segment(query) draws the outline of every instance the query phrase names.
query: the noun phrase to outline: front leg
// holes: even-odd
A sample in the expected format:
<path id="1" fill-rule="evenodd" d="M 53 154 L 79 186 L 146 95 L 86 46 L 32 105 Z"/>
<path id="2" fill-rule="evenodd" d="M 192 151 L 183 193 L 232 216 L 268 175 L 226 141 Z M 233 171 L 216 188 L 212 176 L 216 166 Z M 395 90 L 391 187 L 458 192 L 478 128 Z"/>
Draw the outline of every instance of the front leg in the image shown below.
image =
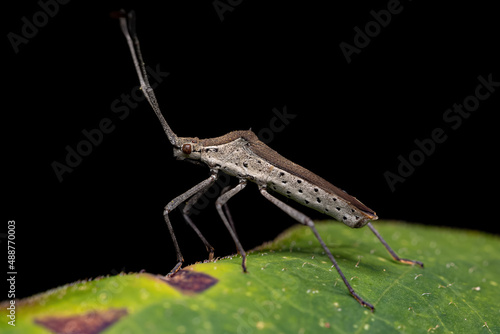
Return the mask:
<path id="1" fill-rule="evenodd" d="M 185 220 L 197 234 L 204 244 L 209 254 L 209 261 L 212 261 L 214 257 L 214 249 L 202 234 L 201 232 L 194 223 L 190 217 L 192 208 L 198 201 L 207 191 L 211 185 L 209 185 L 204 189 L 200 190 L 200 191 L 190 198 L 182 210 L 183 216 Z M 225 214 L 228 219 L 231 226 L 233 230 L 235 230 L 233 221 L 227 204 L 224 204 L 223 207 Z M 227 186 L 221 190 L 221 196 L 228 191 L 232 187 Z"/>
<path id="2" fill-rule="evenodd" d="M 216 171 L 212 170 L 209 178 L 203 181 L 190 189 L 184 193 L 178 196 L 168 203 L 165 207 L 164 213 L 163 213 L 165 221 L 169 229 L 176 251 L 177 259 L 178 263 L 176 265 L 166 276 L 169 277 L 175 274 L 181 267 L 184 261 L 183 257 L 174 233 L 172 225 L 169 219 L 168 214 L 180 204 L 188 199 L 192 196 L 214 183 L 218 176 Z"/>
<path id="3" fill-rule="evenodd" d="M 238 250 L 242 257 L 242 264 L 243 272 L 246 272 L 246 254 L 242 246 L 234 229 L 234 225 L 231 218 L 231 221 L 226 216 L 223 210 L 223 208 L 228 200 L 235 195 L 240 191 L 246 186 L 247 182 L 246 180 L 241 179 L 239 184 L 233 188 L 224 192 L 216 201 L 216 207 L 218 212 L 235 243 Z"/>
<path id="4" fill-rule="evenodd" d="M 190 217 L 192 208 L 198 201 L 206 192 L 210 188 L 211 184 L 209 184 L 205 189 L 201 189 L 198 193 L 191 197 L 182 210 L 183 216 L 188 225 L 193 229 L 204 244 L 209 254 L 209 261 L 213 260 L 214 256 L 214 249 L 202 234 L 201 232 L 194 223 Z"/>

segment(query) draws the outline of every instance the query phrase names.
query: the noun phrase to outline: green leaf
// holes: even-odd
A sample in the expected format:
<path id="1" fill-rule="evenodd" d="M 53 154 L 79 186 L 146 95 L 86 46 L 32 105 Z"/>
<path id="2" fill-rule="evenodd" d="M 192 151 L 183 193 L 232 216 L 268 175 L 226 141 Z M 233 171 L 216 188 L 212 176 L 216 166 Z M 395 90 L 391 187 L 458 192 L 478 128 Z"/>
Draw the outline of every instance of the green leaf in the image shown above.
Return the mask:
<path id="1" fill-rule="evenodd" d="M 167 282 L 162 277 L 144 273 L 129 274 L 73 283 L 15 303 L 15 327 L 8 325 L 9 301 L 2 303 L 1 333 L 280 333 L 500 333 L 500 241 L 498 237 L 479 232 L 449 229 L 396 222 L 375 222 L 375 226 L 400 256 L 425 262 L 425 269 L 394 262 L 369 229 L 352 230 L 337 222 L 317 223 L 317 228 L 357 293 L 376 308 L 374 313 L 363 307 L 351 296 L 311 232 L 307 227 L 299 226 L 287 230 L 273 242 L 265 244 L 249 254 L 247 261 L 248 274 L 241 273 L 241 256 L 229 257 L 212 262 L 194 264 L 186 268 Z"/>

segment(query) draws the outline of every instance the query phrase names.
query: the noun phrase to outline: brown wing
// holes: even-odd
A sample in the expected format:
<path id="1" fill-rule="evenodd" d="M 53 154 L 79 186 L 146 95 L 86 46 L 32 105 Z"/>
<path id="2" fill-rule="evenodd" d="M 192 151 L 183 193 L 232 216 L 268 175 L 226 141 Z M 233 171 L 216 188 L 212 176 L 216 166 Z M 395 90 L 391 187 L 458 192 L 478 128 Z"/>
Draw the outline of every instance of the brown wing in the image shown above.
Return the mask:
<path id="1" fill-rule="evenodd" d="M 341 198 L 350 203 L 368 215 L 376 217 L 375 212 L 366 206 L 354 197 L 349 195 L 344 191 L 338 188 L 324 179 L 299 165 L 285 158 L 262 142 L 258 138 L 252 131 L 249 130 L 245 131 L 234 131 L 220 137 L 199 140 L 205 146 L 212 146 L 224 144 L 241 138 L 245 139 L 249 144 L 250 148 L 254 153 L 274 166 L 284 170 L 313 184 L 314 184 L 326 191 Z"/>

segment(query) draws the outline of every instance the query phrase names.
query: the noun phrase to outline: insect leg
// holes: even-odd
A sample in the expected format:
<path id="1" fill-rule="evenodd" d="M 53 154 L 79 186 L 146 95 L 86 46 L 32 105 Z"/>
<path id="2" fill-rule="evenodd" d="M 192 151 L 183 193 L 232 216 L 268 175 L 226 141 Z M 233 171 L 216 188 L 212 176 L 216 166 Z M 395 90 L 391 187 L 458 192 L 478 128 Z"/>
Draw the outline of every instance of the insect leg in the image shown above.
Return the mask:
<path id="1" fill-rule="evenodd" d="M 201 190 L 193 196 L 191 197 L 182 210 L 183 216 L 188 225 L 193 229 L 204 244 L 206 248 L 209 253 L 209 260 L 212 260 L 214 256 L 214 249 L 205 238 L 190 218 L 191 210 L 194 204 L 204 195 L 211 185 L 212 184 L 208 184 L 205 188 Z"/>
<path id="2" fill-rule="evenodd" d="M 194 195 L 201 190 L 214 183 L 217 178 L 217 171 L 211 171 L 211 176 L 207 179 L 198 184 L 190 189 L 184 193 L 178 196 L 168 203 L 165 207 L 163 215 L 169 229 L 174 245 L 176 249 L 177 260 L 178 262 L 174 268 L 168 273 L 167 277 L 174 275 L 181 267 L 184 260 L 178 244 L 174 233 L 173 228 L 169 219 L 168 214 L 180 204 Z"/>
<path id="3" fill-rule="evenodd" d="M 229 209 L 227 203 L 223 205 L 224 212 L 235 234 L 237 235 L 233 219 Z M 221 194 L 222 195 L 232 188 L 230 187 L 232 186 L 227 186 L 222 189 Z"/>
<path id="4" fill-rule="evenodd" d="M 246 254 L 237 236 L 232 223 L 230 223 L 228 219 L 224 213 L 223 208 L 227 201 L 235 195 L 240 191 L 246 186 L 247 182 L 246 180 L 240 180 L 240 183 L 236 186 L 222 194 L 216 201 L 216 206 L 217 210 L 223 221 L 230 233 L 236 245 L 237 249 L 241 255 L 243 260 L 242 261 L 242 267 L 244 272 L 246 272 Z"/>
<path id="5" fill-rule="evenodd" d="M 325 252 L 331 261 L 341 277 L 344 283 L 348 289 L 350 293 L 361 305 L 370 308 L 373 312 L 374 306 L 367 302 L 362 299 L 354 290 L 351 286 L 341 270 L 332 254 L 320 236 L 313 222 L 309 217 L 295 209 L 268 193 L 265 187 L 260 187 L 260 191 L 263 196 L 278 207 L 283 211 L 296 220 L 300 223 L 309 226 L 318 240 L 322 247 Z"/>
<path id="6" fill-rule="evenodd" d="M 394 260 L 404 263 L 414 265 L 416 264 L 423 268 L 424 266 L 422 262 L 414 260 L 411 260 L 400 258 L 392 249 L 373 226 L 371 223 L 366 224 L 382 243 L 391 255 L 392 256 Z"/>
<path id="7" fill-rule="evenodd" d="M 214 249 L 202 234 L 201 232 L 194 223 L 190 217 L 192 208 L 205 193 L 209 189 L 211 185 L 208 185 L 206 188 L 201 190 L 189 199 L 189 200 L 184 207 L 182 211 L 184 219 L 192 229 L 196 232 L 198 236 L 204 244 L 206 248 L 209 253 L 209 260 L 213 260 L 214 256 Z M 226 216 L 234 232 L 235 230 L 234 223 L 232 217 L 228 208 L 227 204 L 224 204 L 223 208 Z M 232 187 L 226 186 L 221 190 L 221 195 L 228 191 Z"/>

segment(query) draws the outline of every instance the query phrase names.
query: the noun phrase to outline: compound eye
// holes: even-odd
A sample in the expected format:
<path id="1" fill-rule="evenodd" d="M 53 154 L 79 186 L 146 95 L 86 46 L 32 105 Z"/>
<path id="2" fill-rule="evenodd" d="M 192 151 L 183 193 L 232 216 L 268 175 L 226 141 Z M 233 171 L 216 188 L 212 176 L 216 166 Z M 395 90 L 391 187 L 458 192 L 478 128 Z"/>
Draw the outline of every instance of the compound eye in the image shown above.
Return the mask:
<path id="1" fill-rule="evenodd" d="M 182 147 L 182 152 L 188 155 L 192 152 L 192 149 L 191 144 L 184 144 Z"/>

